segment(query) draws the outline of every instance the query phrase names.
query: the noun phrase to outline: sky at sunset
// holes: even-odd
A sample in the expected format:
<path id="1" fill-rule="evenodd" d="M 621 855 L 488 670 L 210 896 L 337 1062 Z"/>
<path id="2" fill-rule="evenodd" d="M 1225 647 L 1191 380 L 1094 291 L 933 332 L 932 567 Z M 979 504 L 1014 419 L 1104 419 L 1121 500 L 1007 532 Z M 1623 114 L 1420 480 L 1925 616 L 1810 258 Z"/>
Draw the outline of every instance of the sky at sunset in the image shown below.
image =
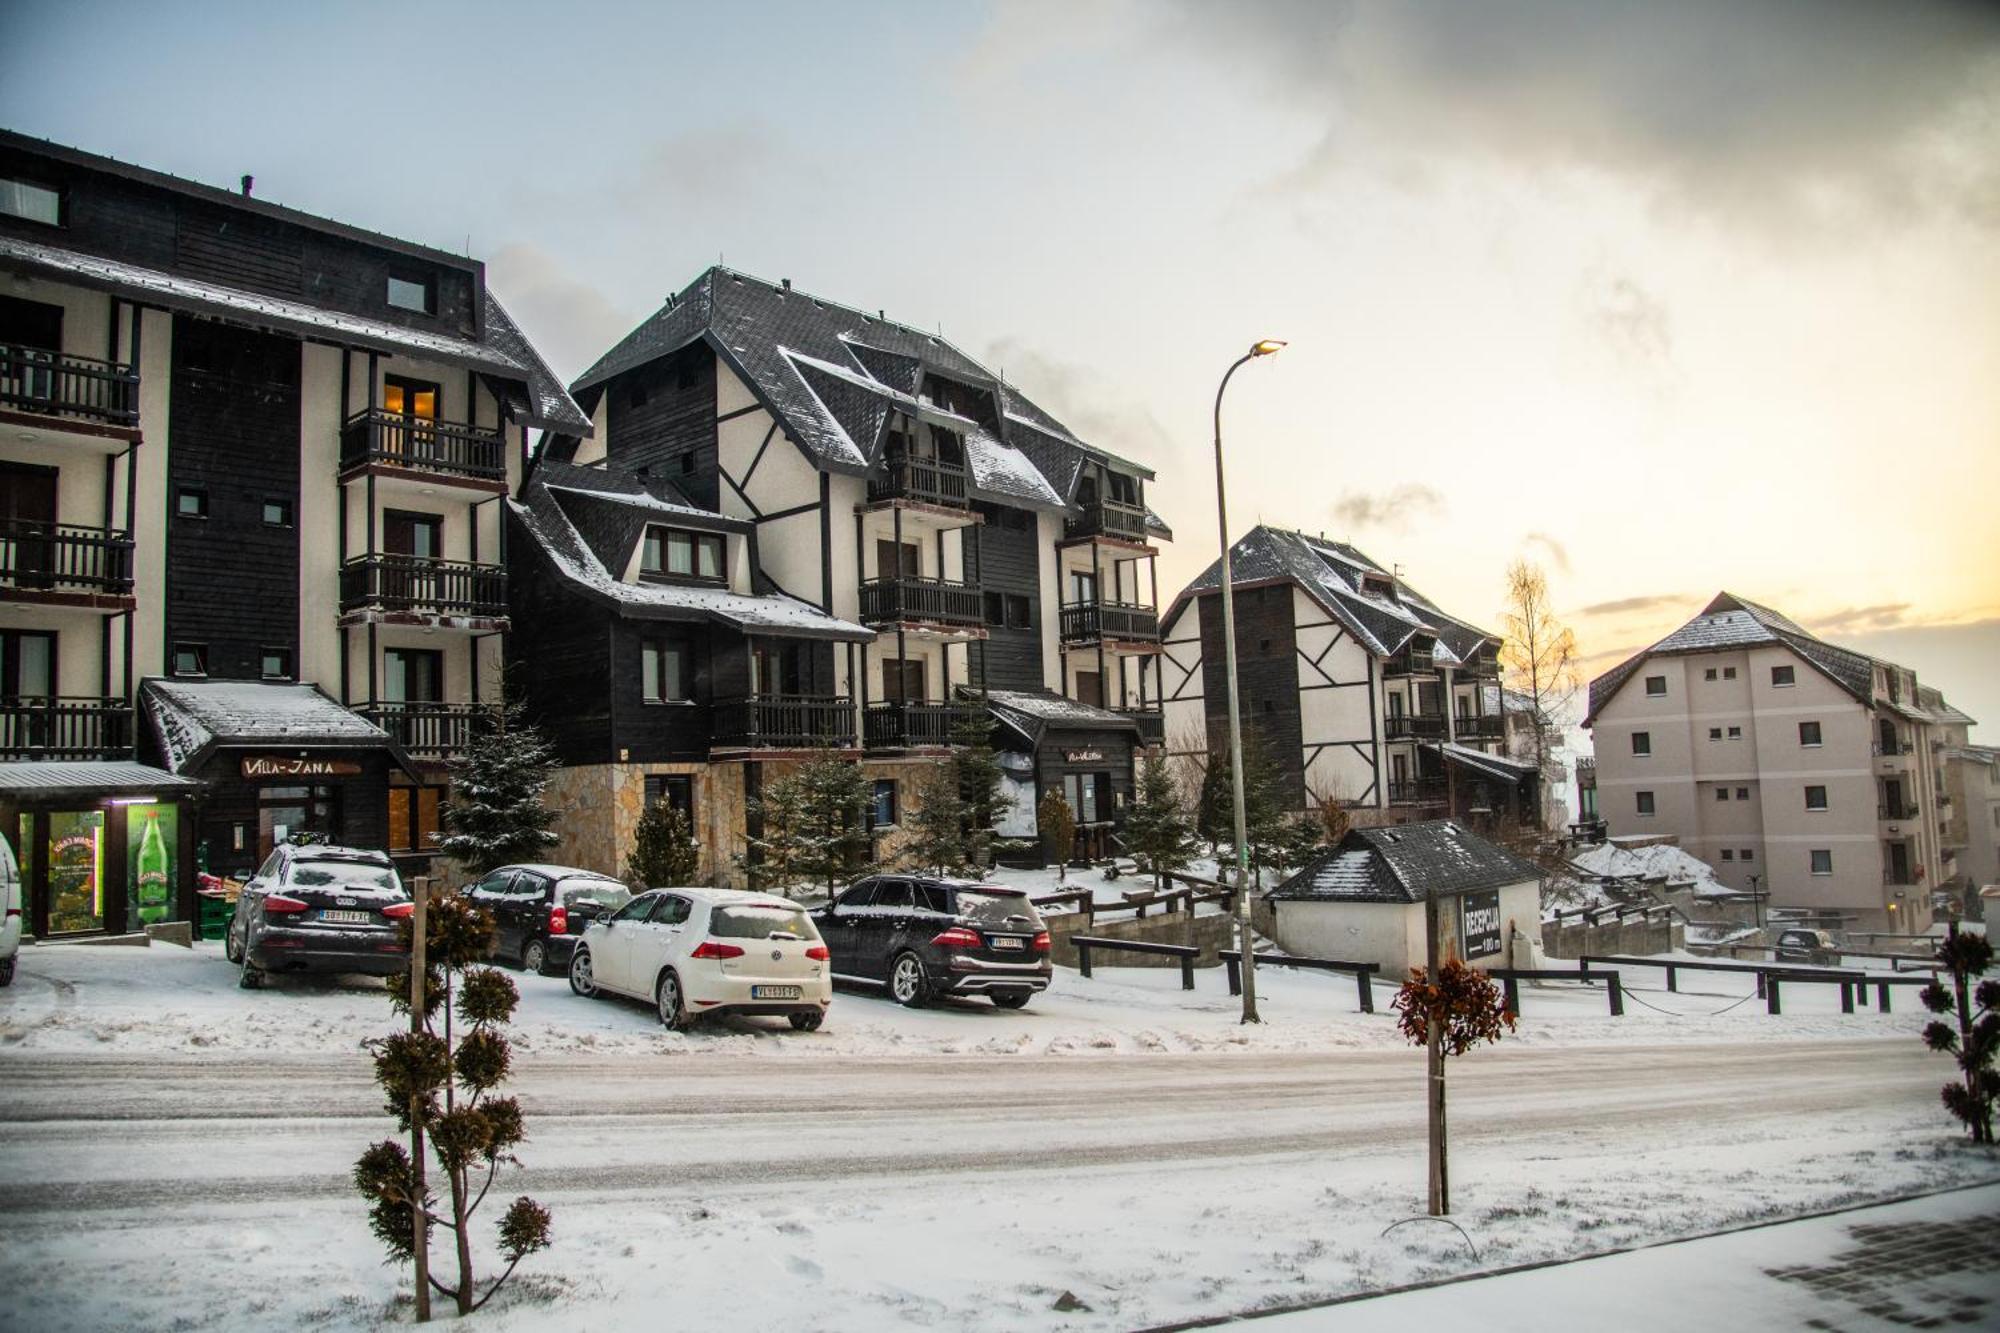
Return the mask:
<path id="1" fill-rule="evenodd" d="M 1539 560 L 1594 673 L 1671 630 L 1722 588 L 1775 606 L 1836 642 L 1908 663 L 2000 738 L 2000 5 L 1695 2 L 839 4 L 124 5 L 10 0 L 0 8 L 0 125 L 225 186 L 252 172 L 261 197 L 487 260 L 493 286 L 564 376 L 571 376 L 714 260 L 945 334 L 1094 441 L 1158 469 L 1150 499 L 1177 531 L 1161 576 L 1169 594 L 1216 554 L 1208 417 L 1218 375 L 1256 337 L 1287 338 L 1290 348 L 1237 374 L 1226 412 L 1234 532 L 1260 521 L 1351 539 L 1458 615 L 1497 627 L 1507 561 Z"/>

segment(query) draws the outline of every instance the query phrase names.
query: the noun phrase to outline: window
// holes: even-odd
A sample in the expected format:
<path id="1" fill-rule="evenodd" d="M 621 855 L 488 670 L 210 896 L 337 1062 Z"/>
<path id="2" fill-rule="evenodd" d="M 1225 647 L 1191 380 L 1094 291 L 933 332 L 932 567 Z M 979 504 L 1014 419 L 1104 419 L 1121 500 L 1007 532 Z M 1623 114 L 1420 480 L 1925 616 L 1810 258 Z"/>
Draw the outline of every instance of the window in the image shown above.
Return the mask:
<path id="1" fill-rule="evenodd" d="M 1720 859 L 1724 862 L 1729 862 L 1734 860 L 1734 854 L 1732 850 L 1726 848 L 1721 850 L 1720 855 Z"/>
<path id="2" fill-rule="evenodd" d="M 1723 669 L 1722 675 L 1724 680 L 1732 680 L 1736 678 L 1737 674 L 1736 668 L 1732 667 L 1728 667 Z"/>
<path id="3" fill-rule="evenodd" d="M 1823 811 L 1829 809 L 1826 786 L 1820 785 L 1807 785 L 1805 789 L 1805 808 L 1810 811 Z"/>
<path id="4" fill-rule="evenodd" d="M 1738 859 L 1747 862 L 1755 859 L 1754 849 L 1748 848 L 1744 848 L 1739 851 Z"/>
<path id="5" fill-rule="evenodd" d="M 898 823 L 898 785 L 896 779 L 877 779 L 873 781 L 869 814 L 870 827 L 874 829 L 893 827 Z"/>
<path id="6" fill-rule="evenodd" d="M 209 500 L 207 491 L 203 488 L 193 487 L 182 487 L 176 493 L 175 511 L 178 516 L 205 519 L 209 516 Z"/>
<path id="7" fill-rule="evenodd" d="M 1636 795 L 1636 813 L 1643 816 L 1650 816 L 1655 814 L 1655 799 L 1653 791 L 1638 791 Z"/>
<path id="8" fill-rule="evenodd" d="M 1720 741 L 1723 737 L 1723 733 L 1721 727 L 1713 727 L 1709 729 L 1709 741 Z"/>
<path id="9" fill-rule="evenodd" d="M 388 848 L 393 851 L 409 852 L 434 850 L 440 828 L 439 809 L 447 788 L 438 786 L 410 786 L 392 785 L 389 789 L 388 824 Z M 500 882 L 482 884 L 482 888 L 505 891 L 510 875 L 492 877 Z"/>
<path id="10" fill-rule="evenodd" d="M 288 647 L 274 647 L 266 646 L 261 651 L 261 664 L 260 673 L 263 679 L 272 680 L 289 680 L 293 677 L 292 660 L 292 650 Z"/>
<path id="11" fill-rule="evenodd" d="M 1802 747 L 1820 747 L 1822 743 L 1821 723 L 1817 721 L 1803 721 L 1798 724 L 1799 730 L 1799 740 Z"/>
<path id="12" fill-rule="evenodd" d="M 1771 683 L 1774 688 L 1783 688 L 1795 686 L 1795 668 L 1791 665 L 1780 665 L 1771 667 Z"/>
<path id="13" fill-rule="evenodd" d="M 920 703 L 926 701 L 925 667 L 922 659 L 891 659 L 883 659 L 881 670 L 884 703 Z"/>
<path id="14" fill-rule="evenodd" d="M 1832 859 L 1830 849 L 1814 849 L 1809 852 L 1811 874 L 1821 876 L 1832 874 Z"/>
<path id="15" fill-rule="evenodd" d="M 642 700 L 650 703 L 691 702 L 688 653 L 686 645 L 659 641 L 649 641 L 642 646 Z"/>
<path id="16" fill-rule="evenodd" d="M 1750 795 L 1749 788 L 1747 786 L 1736 788 L 1736 799 L 1740 801 L 1747 801 Z"/>
<path id="17" fill-rule="evenodd" d="M 1636 756 L 1650 756 L 1651 752 L 1650 741 L 1650 733 L 1645 731 L 1637 731 L 1631 735 L 1631 751 Z"/>
<path id="18" fill-rule="evenodd" d="M 1663 676 L 1649 676 L 1645 678 L 1645 694 L 1650 697 L 1664 697 L 1667 693 L 1667 678 Z"/>
<path id="19" fill-rule="evenodd" d="M 1013 629 L 1032 629 L 1031 603 L 1029 597 L 1023 594 L 1006 594 L 1005 599 L 1006 627 Z"/>
<path id="20" fill-rule="evenodd" d="M 988 591 L 983 594 L 984 622 L 990 627 L 1003 627 L 1006 622 L 1006 599 L 1003 593 Z"/>
<path id="21" fill-rule="evenodd" d="M 696 471 L 697 463 L 696 454 L 690 450 L 679 455 L 679 470 L 684 475 L 691 475 Z"/>
<path id="22" fill-rule="evenodd" d="M 684 774 L 654 774 L 643 778 L 643 799 L 647 808 L 664 802 L 679 812 L 692 831 L 694 824 L 694 810 L 692 796 L 692 777 Z"/>
<path id="23" fill-rule="evenodd" d="M 1716 789 L 1716 799 L 1720 802 L 1725 802 L 1729 800 L 1729 788 L 1725 786 L 1718 786 Z"/>
<path id="24" fill-rule="evenodd" d="M 389 274 L 386 286 L 386 301 L 392 307 L 416 313 L 431 314 L 434 307 L 434 286 L 428 278 L 417 279 Z"/>
<path id="25" fill-rule="evenodd" d="M 1733 739 L 1740 739 L 1743 735 L 1741 726 L 1730 726 L 1727 731 L 1728 738 Z"/>
<path id="26" fill-rule="evenodd" d="M 1091 671 L 1078 670 L 1075 674 L 1075 699 L 1079 702 L 1095 707 L 1104 707 L 1104 683 L 1102 673 Z M 1267 700 L 1265 710 L 1269 712 L 1269 704 Z"/>
<path id="27" fill-rule="evenodd" d="M 200 676 L 206 674 L 206 645 L 191 643 L 176 643 L 173 652 L 173 673 L 177 676 Z"/>
<path id="28" fill-rule="evenodd" d="M 441 702 L 443 698 L 443 655 L 441 651 L 424 649 L 384 648 L 383 653 L 383 702 L 395 704 L 417 704 Z"/>
<path id="29" fill-rule="evenodd" d="M 1715 681 L 1718 677 L 1718 673 L 1717 668 L 1706 668 L 1704 678 L 1707 681 Z"/>
<path id="30" fill-rule="evenodd" d="M 724 575 L 723 540 L 720 535 L 661 528 L 647 528 L 641 558 L 641 573 L 720 580 Z"/>
<path id="31" fill-rule="evenodd" d="M 9 177 L 0 177 L 0 213 L 52 226 L 60 226 L 62 222 L 62 197 L 59 191 L 36 183 Z"/>
<path id="32" fill-rule="evenodd" d="M 267 526 L 282 527 L 291 527 L 293 523 L 293 505 L 289 499 L 267 499 L 263 505 L 263 521 Z"/>
<path id="33" fill-rule="evenodd" d="M 1063 779 L 1064 795 L 1072 810 L 1079 825 L 1107 822 L 1111 819 L 1111 774 L 1107 772 L 1066 774 Z"/>

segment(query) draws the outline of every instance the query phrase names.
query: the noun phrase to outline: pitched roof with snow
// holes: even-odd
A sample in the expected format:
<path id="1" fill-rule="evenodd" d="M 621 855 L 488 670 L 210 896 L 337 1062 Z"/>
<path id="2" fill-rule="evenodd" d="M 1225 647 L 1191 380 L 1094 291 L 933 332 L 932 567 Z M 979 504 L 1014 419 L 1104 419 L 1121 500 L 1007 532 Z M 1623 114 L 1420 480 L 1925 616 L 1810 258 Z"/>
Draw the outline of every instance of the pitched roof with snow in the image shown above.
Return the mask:
<path id="1" fill-rule="evenodd" d="M 1139 723 L 1131 716 L 1062 696 L 1050 691 L 1015 691 L 991 690 L 984 695 L 983 702 L 998 720 L 1010 726 L 1032 742 L 1037 742 L 1046 730 L 1116 730 L 1137 732 Z M 967 691 L 967 698 L 978 698 L 974 692 Z"/>
<path id="2" fill-rule="evenodd" d="M 1318 854 L 1297 872 L 1265 895 L 1269 900 L 1422 903 L 1430 896 L 1455 896 L 1543 878 L 1542 869 L 1447 819 L 1400 825 L 1351 829 L 1338 845 Z"/>
<path id="3" fill-rule="evenodd" d="M 1725 592 L 1718 594 L 1699 615 L 1653 645 L 1591 681 L 1589 688 L 1589 706 L 1584 722 L 1587 727 L 1598 712 L 1649 658 L 1658 655 L 1690 654 L 1775 643 L 1788 648 L 1866 705 L 1872 697 L 1874 659 L 1820 640 L 1778 611 Z"/>
<path id="4" fill-rule="evenodd" d="M 207 681 L 149 678 L 141 683 L 140 700 L 170 771 L 178 774 L 201 763 L 216 746 L 267 745 L 288 748 L 397 749 L 387 732 L 343 706 L 314 685 L 243 681 Z"/>
<path id="5" fill-rule="evenodd" d="M 1235 587 L 1287 581 L 1301 588 L 1376 656 L 1392 656 L 1420 634 L 1435 638 L 1444 666 L 1468 662 L 1486 645 L 1498 646 L 1498 636 L 1451 616 L 1353 546 L 1309 537 L 1294 531 L 1259 524 L 1231 546 L 1231 576 Z M 1221 560 L 1216 560 L 1178 594 L 1163 620 L 1171 620 L 1190 599 L 1221 588 Z M 1379 590 L 1383 580 L 1393 581 L 1394 593 Z"/>
<path id="6" fill-rule="evenodd" d="M 940 336 L 718 266 L 710 269 L 607 352 L 570 387 L 573 394 L 589 400 L 616 376 L 702 341 L 738 373 L 818 468 L 861 475 L 879 462 L 883 429 L 891 411 L 904 412 L 966 434 L 973 496 L 1011 505 L 1060 509 L 1069 505 L 1083 460 L 1095 459 L 1148 479 L 1153 471 L 1083 442 L 1013 386 Z M 989 394 L 994 410 L 991 430 L 920 396 L 930 373 Z"/>

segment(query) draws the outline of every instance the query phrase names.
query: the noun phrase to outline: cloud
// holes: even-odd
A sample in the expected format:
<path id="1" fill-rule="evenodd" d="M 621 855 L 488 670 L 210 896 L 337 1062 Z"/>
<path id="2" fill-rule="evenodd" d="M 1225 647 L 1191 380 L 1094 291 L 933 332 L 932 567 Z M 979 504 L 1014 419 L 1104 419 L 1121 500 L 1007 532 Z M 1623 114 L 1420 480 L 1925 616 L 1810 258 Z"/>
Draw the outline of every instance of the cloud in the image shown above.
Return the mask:
<path id="1" fill-rule="evenodd" d="M 1234 60 L 1257 88 L 1317 114 L 1323 130 L 1308 167 L 1326 176 L 1397 153 L 1421 161 L 1440 155 L 1606 173 L 1646 183 L 1663 199 L 1730 219 L 1954 216 L 2000 226 L 2000 155 L 1989 150 L 2000 124 L 2000 8 L 1982 0 L 1817 0 L 1811 4 L 1697 0 L 1663 4 L 1624 0 L 1538 0 L 1469 4 L 1448 0 L 1275 0 L 1250 7 L 1182 0 L 1173 23 L 1180 40 L 1212 61 Z"/>
<path id="2" fill-rule="evenodd" d="M 1335 521 L 1349 528 L 1383 528 L 1400 531 L 1406 529 L 1412 521 L 1441 513 L 1445 507 L 1443 496 L 1432 487 L 1418 483 L 1404 483 L 1377 494 L 1347 490 L 1330 508 Z"/>
<path id="3" fill-rule="evenodd" d="M 1144 402 L 1074 364 L 1048 356 L 1021 340 L 1004 336 L 987 343 L 982 360 L 1087 443 L 1146 463 L 1164 478 L 1173 474 L 1176 464 L 1190 462 L 1186 451 Z"/>
<path id="4" fill-rule="evenodd" d="M 1911 609 L 1912 603 L 1905 602 L 1844 609 L 1813 618 L 1807 622 L 1808 627 L 1816 632 L 1873 632 L 1897 627 L 1906 624 L 1906 613 Z"/>
<path id="5" fill-rule="evenodd" d="M 486 262 L 493 290 L 565 383 L 583 371 L 634 326 L 647 311 L 624 309 L 593 285 L 577 278 L 558 259 L 534 245 L 517 243 L 502 247 Z"/>
<path id="6" fill-rule="evenodd" d="M 1560 572 L 1566 575 L 1571 572 L 1571 564 L 1565 545 L 1554 537 L 1544 532 L 1530 532 L 1523 540 L 1523 544 L 1529 546 L 1539 546 L 1547 552 L 1548 556 Z"/>
<path id="7" fill-rule="evenodd" d="M 1578 303 L 1584 323 L 1615 360 L 1639 370 L 1656 370 L 1670 367 L 1675 353 L 1671 314 L 1665 302 L 1641 286 L 1635 279 L 1594 267 L 1584 274 L 1579 284 Z"/>
<path id="8" fill-rule="evenodd" d="M 1593 604 L 1579 609 L 1576 613 L 1579 617 L 1589 617 L 1618 615 L 1682 605 L 1693 599 L 1687 594 L 1661 594 L 1636 596 Z"/>

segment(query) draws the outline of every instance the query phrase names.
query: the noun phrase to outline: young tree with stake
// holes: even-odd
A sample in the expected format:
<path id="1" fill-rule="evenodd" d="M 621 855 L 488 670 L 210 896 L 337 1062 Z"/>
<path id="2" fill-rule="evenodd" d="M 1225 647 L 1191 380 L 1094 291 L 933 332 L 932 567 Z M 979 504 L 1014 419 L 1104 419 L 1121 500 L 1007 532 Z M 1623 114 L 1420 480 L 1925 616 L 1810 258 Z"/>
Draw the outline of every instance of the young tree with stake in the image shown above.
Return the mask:
<path id="1" fill-rule="evenodd" d="M 1562 716 L 1580 689 L 1575 637 L 1552 612 L 1546 576 L 1539 566 L 1519 558 L 1508 566 L 1504 640 L 1499 659 L 1510 688 L 1529 703 L 1534 731 L 1537 770 L 1547 781 L 1550 752 L 1562 726 Z"/>
<path id="2" fill-rule="evenodd" d="M 1076 822 L 1074 813 L 1060 790 L 1052 789 L 1039 802 L 1037 808 L 1038 829 L 1051 855 L 1059 867 L 1059 882 L 1066 882 L 1067 865 L 1073 850 L 1076 831 Z"/>

